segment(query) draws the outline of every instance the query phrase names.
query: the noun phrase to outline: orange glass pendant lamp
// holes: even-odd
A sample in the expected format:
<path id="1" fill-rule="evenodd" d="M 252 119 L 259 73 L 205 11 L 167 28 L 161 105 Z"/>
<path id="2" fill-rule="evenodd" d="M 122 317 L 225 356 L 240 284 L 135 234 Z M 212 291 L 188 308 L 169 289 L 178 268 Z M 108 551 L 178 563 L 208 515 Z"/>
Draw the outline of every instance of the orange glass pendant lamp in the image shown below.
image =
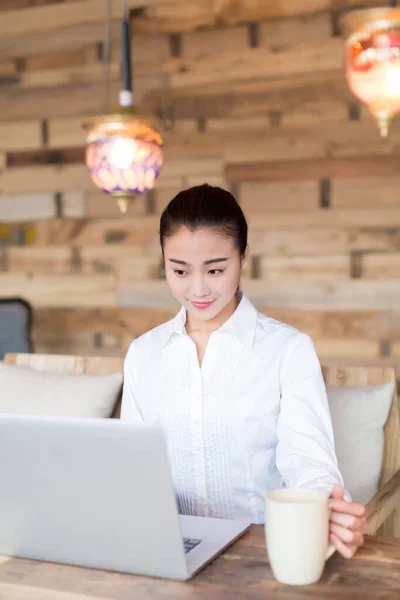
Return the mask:
<path id="1" fill-rule="evenodd" d="M 120 92 L 118 109 L 111 114 L 95 117 L 87 121 L 84 125 L 88 132 L 86 143 L 86 162 L 91 178 L 97 187 L 116 200 L 121 211 L 125 212 L 138 194 L 144 193 L 153 188 L 163 164 L 163 141 L 157 124 L 154 120 L 138 114 L 133 104 L 132 79 L 131 71 L 129 19 L 126 13 L 121 23 L 122 45 L 123 90 Z"/>
<path id="2" fill-rule="evenodd" d="M 382 137 L 387 137 L 391 120 L 400 112 L 400 8 L 395 8 L 395 2 L 388 7 L 351 11 L 344 16 L 341 22 L 342 30 L 347 37 L 345 44 L 345 64 L 346 78 L 350 88 L 357 98 L 367 105 L 377 122 Z"/>

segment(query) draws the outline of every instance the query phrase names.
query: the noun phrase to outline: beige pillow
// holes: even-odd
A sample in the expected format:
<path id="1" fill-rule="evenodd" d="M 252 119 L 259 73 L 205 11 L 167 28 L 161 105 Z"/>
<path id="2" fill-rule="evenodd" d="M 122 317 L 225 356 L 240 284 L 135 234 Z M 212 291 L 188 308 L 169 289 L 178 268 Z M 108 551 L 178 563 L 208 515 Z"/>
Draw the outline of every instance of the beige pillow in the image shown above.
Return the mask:
<path id="1" fill-rule="evenodd" d="M 111 416 L 122 385 L 123 373 L 116 373 L 104 375 L 97 375 L 66 373 L 55 373 L 36 371 L 28 367 L 23 366 L 0 363 L 0 413 L 12 413 L 53 416 L 105 418 Z"/>
<path id="2" fill-rule="evenodd" d="M 340 470 L 344 480 L 345 487 L 350 493 L 353 500 L 365 504 L 378 492 L 384 448 L 384 426 L 388 417 L 394 390 L 394 383 L 373 386 L 347 386 L 341 387 L 327 386 L 327 392 L 335 440 L 336 453 Z"/>

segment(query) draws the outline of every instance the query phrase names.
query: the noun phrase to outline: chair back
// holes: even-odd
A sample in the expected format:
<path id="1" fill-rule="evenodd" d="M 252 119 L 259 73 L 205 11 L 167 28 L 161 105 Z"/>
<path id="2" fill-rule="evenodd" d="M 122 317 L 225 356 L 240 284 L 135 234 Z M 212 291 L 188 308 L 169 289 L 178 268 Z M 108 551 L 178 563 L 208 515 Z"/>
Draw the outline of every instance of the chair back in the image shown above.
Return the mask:
<path id="1" fill-rule="evenodd" d="M 340 366 L 322 366 L 322 371 L 324 376 L 325 384 L 333 386 L 358 386 L 379 385 L 394 382 L 395 386 L 392 402 L 389 414 L 384 430 L 384 452 L 381 472 L 380 489 L 400 468 L 400 411 L 399 400 L 396 388 L 396 376 L 394 367 L 372 367 L 350 366 L 346 367 Z"/>
<path id="2" fill-rule="evenodd" d="M 6 353 L 13 352 L 33 352 L 33 345 L 31 336 L 32 322 L 32 310 L 30 304 L 24 300 L 19 298 L 0 298 L 0 360 L 2 360 Z"/>

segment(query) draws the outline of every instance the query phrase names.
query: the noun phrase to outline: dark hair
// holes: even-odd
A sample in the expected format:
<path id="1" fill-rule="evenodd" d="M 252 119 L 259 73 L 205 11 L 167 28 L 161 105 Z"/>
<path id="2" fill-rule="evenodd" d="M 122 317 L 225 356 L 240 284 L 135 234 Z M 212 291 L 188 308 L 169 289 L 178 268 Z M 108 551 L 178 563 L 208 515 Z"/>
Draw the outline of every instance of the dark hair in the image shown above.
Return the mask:
<path id="1" fill-rule="evenodd" d="M 215 228 L 218 232 L 227 237 L 232 238 L 241 256 L 244 255 L 247 245 L 248 226 L 243 211 L 231 193 L 219 187 L 203 184 L 181 191 L 171 200 L 162 213 L 160 221 L 160 242 L 163 253 L 165 240 L 172 235 L 183 225 L 193 232 L 201 228 Z"/>

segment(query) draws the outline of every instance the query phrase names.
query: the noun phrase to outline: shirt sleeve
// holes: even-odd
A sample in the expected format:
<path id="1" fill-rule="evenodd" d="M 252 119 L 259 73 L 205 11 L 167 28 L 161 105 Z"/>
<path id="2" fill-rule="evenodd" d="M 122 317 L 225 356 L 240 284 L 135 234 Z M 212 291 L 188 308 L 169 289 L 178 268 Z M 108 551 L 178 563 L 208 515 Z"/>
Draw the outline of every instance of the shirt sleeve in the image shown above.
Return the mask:
<path id="1" fill-rule="evenodd" d="M 287 487 L 312 489 L 326 491 L 329 496 L 335 484 L 343 485 L 343 480 L 339 470 L 335 452 L 333 431 L 325 386 L 320 365 L 313 343 L 308 335 L 302 334 L 291 344 L 281 366 L 281 403 L 277 429 L 278 441 L 276 452 L 276 465 Z M 346 490 L 344 499 L 351 501 L 350 495 Z"/>
<path id="2" fill-rule="evenodd" d="M 136 352 L 134 342 L 132 342 L 125 359 L 124 364 L 124 378 L 120 420 L 137 421 L 144 421 L 137 403 L 138 399 L 137 386 L 137 376 L 138 362 L 135 356 Z"/>

